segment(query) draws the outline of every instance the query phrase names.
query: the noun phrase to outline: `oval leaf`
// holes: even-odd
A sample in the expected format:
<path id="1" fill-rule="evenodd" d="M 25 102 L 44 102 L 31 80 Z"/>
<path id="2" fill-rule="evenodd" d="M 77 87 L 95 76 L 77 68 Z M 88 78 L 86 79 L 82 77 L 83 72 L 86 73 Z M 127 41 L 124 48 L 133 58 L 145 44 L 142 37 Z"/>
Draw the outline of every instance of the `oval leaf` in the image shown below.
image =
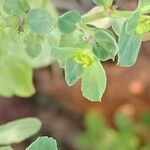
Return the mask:
<path id="1" fill-rule="evenodd" d="M 103 95 L 106 88 L 106 75 L 102 65 L 101 65 L 99 61 L 96 61 L 89 66 L 84 69 L 84 72 L 82 78 L 82 83 L 81 88 L 83 95 L 84 96 L 91 101 L 100 101 Z"/>
<path id="2" fill-rule="evenodd" d="M 34 9 L 32 10 L 28 13 L 27 19 L 30 27 L 32 31 L 40 35 L 44 35 L 48 33 L 48 31 L 49 33 L 53 25 L 53 20 L 52 18 L 47 11 L 40 9 Z"/>
<path id="3" fill-rule="evenodd" d="M 7 145 L 15 143 L 18 143 L 23 141 L 33 135 L 37 132 L 38 132 L 41 127 L 41 123 L 40 120 L 39 120 L 35 118 L 25 118 L 27 119 L 22 119 L 14 121 L 11 122 L 4 125 L 1 125 L 0 128 L 0 145 Z"/>
<path id="4" fill-rule="evenodd" d="M 67 34 L 73 33 L 76 29 L 76 24 L 80 22 L 81 18 L 81 15 L 76 11 L 70 11 L 64 14 L 59 18 L 58 23 L 59 28 L 62 33 Z"/>
<path id="5" fill-rule="evenodd" d="M 98 45 L 99 45 L 104 49 L 109 52 L 114 52 L 118 51 L 118 46 L 115 38 L 114 37 L 109 31 L 101 29 L 99 29 L 95 31 L 94 36 L 95 39 Z"/>
<path id="6" fill-rule="evenodd" d="M 121 34 L 120 34 L 118 42 L 119 46 L 118 59 L 118 65 L 123 67 L 127 67 L 131 66 L 136 62 L 138 54 L 140 49 L 141 43 L 141 39 L 139 35 L 132 34 L 128 34 L 125 30 L 126 24 L 126 22 L 125 22 L 122 28 Z"/>

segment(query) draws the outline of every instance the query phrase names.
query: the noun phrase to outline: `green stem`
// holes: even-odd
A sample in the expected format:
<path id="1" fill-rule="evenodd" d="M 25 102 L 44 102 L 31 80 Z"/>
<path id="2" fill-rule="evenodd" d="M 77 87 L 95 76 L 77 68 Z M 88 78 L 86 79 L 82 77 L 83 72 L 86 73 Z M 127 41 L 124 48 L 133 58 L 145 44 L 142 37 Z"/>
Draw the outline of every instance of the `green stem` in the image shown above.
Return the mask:
<path id="1" fill-rule="evenodd" d="M 121 17 L 125 17 L 125 18 L 130 16 L 133 12 L 134 11 L 124 11 L 114 10 L 111 14 L 110 16 L 113 17 L 117 17 L 115 18 Z"/>
<path id="2" fill-rule="evenodd" d="M 105 11 L 97 13 L 96 13 L 92 15 L 86 15 L 82 16 L 82 21 L 85 23 L 91 22 L 96 20 L 104 18 L 109 16 L 109 14 Z"/>
<path id="3" fill-rule="evenodd" d="M 94 21 L 104 18 L 109 17 L 119 18 L 120 17 L 127 17 L 131 15 L 132 13 L 132 11 L 120 11 L 116 10 L 111 12 L 104 11 L 90 15 L 86 15 L 82 16 L 82 19 L 84 23 L 88 23 Z"/>

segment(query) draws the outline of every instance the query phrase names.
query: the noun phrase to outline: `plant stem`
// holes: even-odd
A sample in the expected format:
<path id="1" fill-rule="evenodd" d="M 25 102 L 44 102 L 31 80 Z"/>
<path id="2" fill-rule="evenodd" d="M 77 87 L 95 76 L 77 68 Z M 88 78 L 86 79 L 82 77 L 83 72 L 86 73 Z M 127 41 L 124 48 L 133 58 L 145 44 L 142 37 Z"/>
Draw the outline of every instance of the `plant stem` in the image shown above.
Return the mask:
<path id="1" fill-rule="evenodd" d="M 82 19 L 84 23 L 88 23 L 94 21 L 104 18 L 109 17 L 119 18 L 120 17 L 127 17 L 131 15 L 132 13 L 132 11 L 123 11 L 115 10 L 111 12 L 105 11 L 104 11 L 90 15 L 86 15 L 82 16 Z"/>
<path id="2" fill-rule="evenodd" d="M 82 21 L 85 23 L 91 22 L 96 20 L 104 18 L 109 16 L 108 12 L 104 11 L 102 12 L 97 13 L 90 15 L 86 15 L 82 16 Z"/>

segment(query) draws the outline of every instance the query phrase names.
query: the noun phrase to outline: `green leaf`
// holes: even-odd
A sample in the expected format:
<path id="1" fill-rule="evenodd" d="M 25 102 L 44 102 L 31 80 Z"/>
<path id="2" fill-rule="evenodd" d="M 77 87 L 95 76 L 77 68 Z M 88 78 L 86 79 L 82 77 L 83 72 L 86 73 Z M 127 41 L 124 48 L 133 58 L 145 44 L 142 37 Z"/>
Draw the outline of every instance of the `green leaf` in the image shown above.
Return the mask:
<path id="1" fill-rule="evenodd" d="M 57 150 L 57 145 L 56 140 L 52 139 L 54 138 L 43 137 L 39 137 L 36 141 L 31 144 L 26 150 Z"/>
<path id="2" fill-rule="evenodd" d="M 138 54 L 140 49 L 141 43 L 141 39 L 139 35 L 132 34 L 128 34 L 125 30 L 126 24 L 126 22 L 125 22 L 122 28 L 121 34 L 120 34 L 118 42 L 119 47 L 118 58 L 118 65 L 123 67 L 127 67 L 131 66 L 136 62 Z"/>
<path id="3" fill-rule="evenodd" d="M 95 44 L 93 48 L 93 53 L 96 55 L 98 59 L 102 61 L 106 61 L 110 59 L 114 60 L 117 53 L 117 51 L 111 52 L 106 51 L 102 46 Z"/>
<path id="4" fill-rule="evenodd" d="M 102 61 L 105 61 L 109 59 L 113 59 L 113 61 L 117 53 L 119 48 L 118 47 L 116 40 L 112 33 L 107 31 L 108 30 L 99 29 L 94 33 L 94 37 L 96 41 L 96 42 L 93 47 L 93 51 L 94 53 L 97 57 L 99 59 Z"/>
<path id="5" fill-rule="evenodd" d="M 137 11 L 134 11 L 130 17 L 128 19 L 126 23 L 126 31 L 128 34 L 133 33 L 134 33 L 134 32 L 136 28 L 140 22 L 140 19 L 141 15 L 140 11 L 136 10 Z"/>
<path id="6" fill-rule="evenodd" d="M 111 6 L 113 2 L 113 0 L 91 0 L 97 5 L 102 5 L 106 7 L 107 8 Z"/>
<path id="7" fill-rule="evenodd" d="M 5 0 L 3 6 L 4 9 L 7 14 L 11 15 L 15 15 L 19 16 L 25 14 L 25 12 L 30 10 L 30 7 L 26 0 Z"/>
<path id="8" fill-rule="evenodd" d="M 24 40 L 25 48 L 26 51 L 29 56 L 33 58 L 39 56 L 40 53 L 42 48 L 41 45 L 41 39 L 43 38 L 38 35 L 34 33 L 29 33 L 25 38 Z"/>
<path id="9" fill-rule="evenodd" d="M 0 147 L 0 150 L 14 150 L 9 146 L 3 146 L 5 147 Z"/>
<path id="10" fill-rule="evenodd" d="M 68 85 L 70 86 L 74 84 L 75 84 L 76 81 L 81 78 L 81 77 L 83 73 L 83 66 L 80 64 L 75 62 L 74 58 L 71 58 L 67 60 L 65 64 L 65 78 Z"/>
<path id="11" fill-rule="evenodd" d="M 32 31 L 38 34 L 43 36 L 44 35 L 48 33 L 49 33 L 52 28 L 53 24 L 53 20 L 52 18 L 47 11 L 40 9 L 34 9 L 32 10 L 28 13 L 27 20 Z"/>
<path id="12" fill-rule="evenodd" d="M 99 29 L 97 30 L 96 31 L 93 36 L 94 36 L 94 38 L 98 44 L 99 45 L 105 49 L 106 51 L 110 52 L 114 52 L 118 51 L 118 46 L 115 38 L 108 32 L 106 31 L 108 30 Z"/>
<path id="13" fill-rule="evenodd" d="M 67 12 L 60 17 L 58 21 L 58 25 L 61 32 L 65 34 L 69 34 L 74 32 L 76 29 L 77 28 L 76 25 L 78 23 L 81 21 L 81 15 L 76 11 L 71 11 Z"/>
<path id="14" fill-rule="evenodd" d="M 41 123 L 40 120 L 39 120 L 35 118 L 25 118 L 27 119 L 22 119 L 10 122 L 6 124 L 0 126 L 0 145 L 7 145 L 15 143 L 17 143 L 21 142 L 37 133 L 41 127 Z"/>
<path id="15" fill-rule="evenodd" d="M 13 57 L 8 57 L 6 60 L 5 58 L 1 61 L 0 66 L 1 73 L 0 76 L 0 95 L 9 97 L 15 95 L 26 97 L 31 96 L 35 91 L 34 86 L 33 88 L 32 77 L 32 70 L 28 64 L 24 61 L 20 59 Z"/>
<path id="16" fill-rule="evenodd" d="M 122 28 L 122 26 L 124 23 L 126 19 L 124 18 L 118 18 L 120 19 L 116 18 L 112 18 L 111 21 L 112 28 L 115 33 L 115 34 L 119 36 Z"/>
<path id="17" fill-rule="evenodd" d="M 82 78 L 82 83 L 81 88 L 83 95 L 84 96 L 91 101 L 100 101 L 102 97 L 106 87 L 106 75 L 104 70 L 103 67 L 99 61 L 96 61 L 94 62 L 89 66 L 84 69 L 84 72 Z"/>

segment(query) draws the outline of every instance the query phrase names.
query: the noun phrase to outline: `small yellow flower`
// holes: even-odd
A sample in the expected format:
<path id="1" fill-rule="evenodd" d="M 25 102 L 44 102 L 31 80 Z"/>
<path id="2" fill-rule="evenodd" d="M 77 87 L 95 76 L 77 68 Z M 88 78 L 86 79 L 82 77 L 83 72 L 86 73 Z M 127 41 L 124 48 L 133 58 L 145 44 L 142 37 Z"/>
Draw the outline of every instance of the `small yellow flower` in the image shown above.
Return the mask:
<path id="1" fill-rule="evenodd" d="M 84 68 L 92 64 L 94 60 L 92 54 L 91 53 L 87 51 L 82 51 L 84 52 L 77 52 L 74 57 L 75 62 L 76 62 L 83 65 Z"/>

